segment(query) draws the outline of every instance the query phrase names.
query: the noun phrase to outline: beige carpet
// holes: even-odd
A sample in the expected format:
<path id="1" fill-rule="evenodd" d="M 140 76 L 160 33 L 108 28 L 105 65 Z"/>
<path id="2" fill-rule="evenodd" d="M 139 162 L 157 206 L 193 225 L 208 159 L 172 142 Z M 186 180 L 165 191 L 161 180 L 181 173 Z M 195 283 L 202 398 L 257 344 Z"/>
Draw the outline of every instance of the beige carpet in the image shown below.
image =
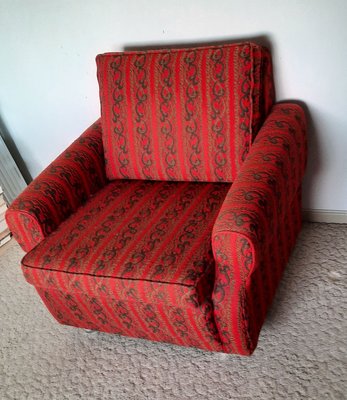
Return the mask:
<path id="1" fill-rule="evenodd" d="M 283 279 L 261 335 L 258 347 L 252 357 L 247 358 L 178 347 L 94 332 L 58 325 L 46 310 L 32 287 L 25 282 L 18 265 L 23 253 L 13 241 L 0 250 L 0 400 L 15 399 L 159 399 L 210 399 L 345 399 L 347 394 L 346 371 L 346 305 L 347 225 L 310 224 L 306 223 Z"/>

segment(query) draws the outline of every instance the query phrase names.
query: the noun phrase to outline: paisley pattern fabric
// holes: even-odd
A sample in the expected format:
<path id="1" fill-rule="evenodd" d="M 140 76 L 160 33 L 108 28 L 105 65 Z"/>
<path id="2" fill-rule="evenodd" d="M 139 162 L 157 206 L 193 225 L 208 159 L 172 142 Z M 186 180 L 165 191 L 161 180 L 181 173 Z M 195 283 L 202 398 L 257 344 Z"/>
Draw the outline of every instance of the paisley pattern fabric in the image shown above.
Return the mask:
<path id="1" fill-rule="evenodd" d="M 147 314 L 161 315 L 168 320 L 167 325 L 161 321 L 154 336 L 151 330 L 152 321 L 141 328 L 141 336 L 157 340 L 166 339 L 168 326 L 175 327 L 173 318 L 178 315 L 194 334 L 183 340 L 186 345 L 198 344 L 199 331 L 213 350 L 219 338 L 213 319 L 211 296 L 213 287 L 214 261 L 211 244 L 211 232 L 218 212 L 230 187 L 230 184 L 140 181 L 119 180 L 108 184 L 63 223 L 50 235 L 23 258 L 22 267 L 26 279 L 37 287 L 42 296 L 46 289 L 52 289 L 49 296 L 63 300 L 68 296 L 70 304 L 74 298 L 80 309 L 85 302 L 88 313 L 83 315 L 81 326 L 127 334 L 113 313 L 122 305 L 127 314 L 126 320 L 133 320 L 136 333 L 139 316 Z M 100 326 L 99 318 L 89 316 L 98 305 L 104 321 Z M 113 304 L 115 308 L 108 311 L 102 307 Z M 178 336 L 177 331 L 172 339 L 182 344 Z M 138 316 L 133 309 L 140 309 Z"/>
<path id="2" fill-rule="evenodd" d="M 223 182 L 233 182 L 248 153 L 253 139 L 271 108 L 274 98 L 271 60 L 267 49 L 250 43 L 243 44 L 184 49 L 164 50 L 102 54 L 97 57 L 98 78 L 99 82 L 106 167 L 108 179 L 127 179 Z"/>
<path id="3" fill-rule="evenodd" d="M 6 214 L 7 223 L 15 238 L 24 250 L 28 252 L 58 227 L 60 223 L 73 213 L 93 194 L 106 184 L 105 165 L 103 151 L 100 119 L 90 127 L 55 160 L 31 183 L 11 205 Z"/>
<path id="4" fill-rule="evenodd" d="M 69 283 L 73 284 L 76 275 L 86 275 L 96 277 L 128 279 L 132 280 L 129 285 L 144 281 L 151 283 L 158 281 L 167 284 L 185 285 L 184 291 L 197 282 L 206 271 L 214 265 L 210 238 L 215 219 L 231 184 L 116 180 L 108 184 L 82 206 L 43 241 L 24 257 L 23 262 L 24 267 L 43 269 L 45 276 L 61 272 L 69 275 Z M 155 301 L 159 300 L 159 296 L 165 298 L 166 293 L 160 293 Z"/>
<path id="5" fill-rule="evenodd" d="M 214 321 L 212 304 L 209 300 L 197 306 L 186 304 L 182 306 L 176 304 L 169 305 L 161 302 L 155 303 L 133 301 L 129 296 L 125 299 L 120 299 L 116 295 L 118 291 L 110 286 L 101 287 L 95 292 L 91 291 L 89 286 L 78 287 L 73 291 L 66 291 L 64 284 L 57 282 L 55 287 L 44 288 L 36 286 L 37 291 L 48 309 L 58 322 L 68 325 L 111 333 L 186 346 L 199 348 L 211 351 L 222 351 L 222 347 Z"/>
<path id="6" fill-rule="evenodd" d="M 252 353 L 256 346 L 260 329 L 300 229 L 301 223 L 301 184 L 306 164 L 306 136 L 305 117 L 301 108 L 293 104 L 278 104 L 274 108 L 256 138 L 249 155 L 242 168 L 241 172 L 228 193 L 220 211 L 213 229 L 212 240 L 216 269 L 213 297 L 215 319 L 223 344 L 223 351 L 248 355 Z"/>
<path id="7" fill-rule="evenodd" d="M 209 350 L 250 355 L 256 347 L 260 330 L 301 226 L 301 186 L 307 155 L 305 115 L 300 106 L 288 103 L 273 105 L 274 96 L 271 61 L 267 50 L 253 43 L 189 49 L 104 54 L 96 57 L 103 116 L 36 178 L 8 209 L 6 219 L 16 239 L 27 253 L 21 264 L 26 281 L 34 285 L 46 306 L 60 323 Z"/>

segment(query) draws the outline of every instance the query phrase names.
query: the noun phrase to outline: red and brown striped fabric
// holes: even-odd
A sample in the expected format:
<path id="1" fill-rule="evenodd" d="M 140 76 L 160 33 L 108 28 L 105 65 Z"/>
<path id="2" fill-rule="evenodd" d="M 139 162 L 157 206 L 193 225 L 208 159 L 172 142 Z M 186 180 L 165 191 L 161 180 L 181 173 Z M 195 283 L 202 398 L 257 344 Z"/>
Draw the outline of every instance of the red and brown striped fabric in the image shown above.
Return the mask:
<path id="1" fill-rule="evenodd" d="M 191 304 L 175 304 L 169 305 L 161 302 L 153 303 L 143 301 L 139 302 L 131 299 L 131 291 L 125 299 L 118 299 L 117 291 L 110 286 L 100 286 L 97 292 L 92 292 L 89 286 L 84 286 L 68 292 L 64 286 L 59 283 L 55 286 L 44 288 L 36 286 L 37 291 L 48 309 L 58 322 L 63 324 L 133 337 L 169 343 L 184 346 L 195 347 L 211 351 L 222 351 L 222 347 L 214 321 L 212 305 L 210 301 L 206 301 L 198 306 Z"/>
<path id="2" fill-rule="evenodd" d="M 103 151 L 100 119 L 90 127 L 55 160 L 29 185 L 11 205 L 6 213 L 7 223 L 16 240 L 27 253 L 53 231 L 70 215 L 93 194 L 107 183 Z"/>
<path id="3" fill-rule="evenodd" d="M 188 344 L 202 335 L 203 342 L 207 340 L 203 331 L 209 332 L 212 350 L 218 341 L 218 335 L 213 320 L 211 296 L 213 285 L 214 263 L 211 244 L 211 231 L 218 212 L 230 187 L 230 184 L 140 181 L 118 180 L 108 184 L 64 222 L 51 234 L 24 257 L 22 267 L 26 279 L 38 288 L 41 294 L 48 290 L 51 297 L 64 298 L 57 290 L 75 299 L 82 309 L 84 301 L 104 304 L 116 302 L 123 302 L 133 320 L 142 319 L 142 311 L 138 314 L 132 309 L 146 304 L 151 310 L 177 308 L 186 322 L 192 335 L 182 342 Z M 112 311 L 108 321 L 106 309 L 103 310 L 105 323 L 101 326 L 102 330 L 126 333 Z M 161 315 L 161 330 L 168 335 L 173 323 L 164 319 L 173 317 L 169 312 Z M 144 317 L 142 331 L 150 338 L 160 341 L 160 333 L 156 336 L 145 329 L 146 322 Z M 97 323 L 93 318 L 84 316 L 82 326 L 88 321 Z M 197 323 L 200 328 L 196 330 Z"/>
<path id="4" fill-rule="evenodd" d="M 248 153 L 252 141 L 269 111 L 274 99 L 271 60 L 266 48 L 250 43 L 241 44 L 182 49 L 116 53 L 109 53 L 97 56 L 97 63 L 102 115 L 103 135 L 107 175 L 109 179 L 135 179 L 218 182 L 233 182 Z"/>
<path id="5" fill-rule="evenodd" d="M 213 297 L 215 319 L 223 344 L 223 351 L 248 355 L 252 353 L 256 346 L 260 330 L 284 269 L 301 227 L 301 183 L 305 169 L 307 157 L 305 116 L 301 108 L 293 104 L 280 104 L 275 106 L 255 140 L 249 155 L 243 166 L 239 175 L 226 196 L 213 229 L 212 241 L 216 266 L 216 276 Z"/>
<path id="6" fill-rule="evenodd" d="M 59 322 L 80 327 L 219 351 L 249 355 L 254 351 L 262 324 L 301 226 L 301 185 L 307 157 L 305 116 L 301 107 L 294 104 L 279 104 L 273 107 L 272 71 L 268 52 L 259 46 L 246 44 L 191 49 L 108 54 L 97 57 L 102 107 L 102 124 L 98 121 L 42 172 L 12 204 L 6 214 L 7 221 L 16 239 L 28 253 L 22 260 L 22 268 L 27 281 L 33 284 L 49 310 Z"/>

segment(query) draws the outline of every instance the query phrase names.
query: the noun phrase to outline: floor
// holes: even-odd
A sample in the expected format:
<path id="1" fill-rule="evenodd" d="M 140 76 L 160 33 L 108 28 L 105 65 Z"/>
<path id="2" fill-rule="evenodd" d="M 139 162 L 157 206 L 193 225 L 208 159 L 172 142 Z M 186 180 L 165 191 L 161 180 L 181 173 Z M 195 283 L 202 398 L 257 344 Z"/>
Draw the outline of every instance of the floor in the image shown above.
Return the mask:
<path id="1" fill-rule="evenodd" d="M 164 344 L 126 338 L 63 326 L 56 323 L 44 307 L 32 286 L 26 283 L 19 268 L 19 263 L 23 253 L 13 240 L 0 249 L 0 400 L 15 399 L 115 399 L 120 400 L 151 399 L 210 399 L 345 399 L 347 391 L 346 365 L 347 359 L 346 287 L 347 253 L 347 225 L 318 224 L 306 223 L 300 236 L 260 336 L 259 344 L 253 356 L 248 358 L 218 353 L 211 353 Z"/>

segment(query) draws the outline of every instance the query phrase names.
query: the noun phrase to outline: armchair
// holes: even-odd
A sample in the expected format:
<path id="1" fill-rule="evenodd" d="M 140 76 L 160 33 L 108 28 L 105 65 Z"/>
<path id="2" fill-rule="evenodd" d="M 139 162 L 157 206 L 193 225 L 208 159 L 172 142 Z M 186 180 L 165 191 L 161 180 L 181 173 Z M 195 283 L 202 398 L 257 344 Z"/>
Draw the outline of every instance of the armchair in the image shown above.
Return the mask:
<path id="1" fill-rule="evenodd" d="M 274 104 L 271 58 L 267 49 L 251 42 L 229 45 L 139 52 L 109 53 L 97 56 L 98 79 L 100 88 L 101 117 L 31 183 L 11 205 L 5 217 L 17 241 L 27 253 L 22 260 L 22 270 L 27 281 L 34 285 L 45 305 L 58 322 L 79 327 L 222 352 L 249 355 L 254 351 L 262 325 L 301 227 L 301 185 L 306 163 L 306 136 L 305 116 L 300 106 L 290 103 Z"/>

